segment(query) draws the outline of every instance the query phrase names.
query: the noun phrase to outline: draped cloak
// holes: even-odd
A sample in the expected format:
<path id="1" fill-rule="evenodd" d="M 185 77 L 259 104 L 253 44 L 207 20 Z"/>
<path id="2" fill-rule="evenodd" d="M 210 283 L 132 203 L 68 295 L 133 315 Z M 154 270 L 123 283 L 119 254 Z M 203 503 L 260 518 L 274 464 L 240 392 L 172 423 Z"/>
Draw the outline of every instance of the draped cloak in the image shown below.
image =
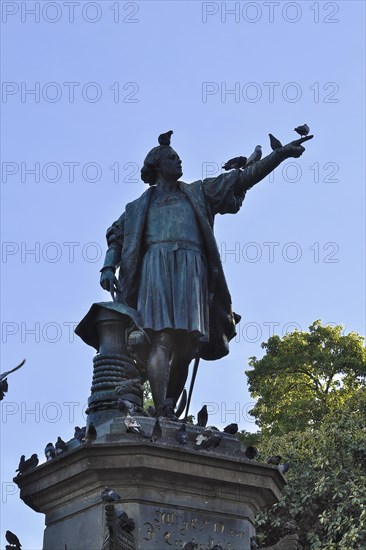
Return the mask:
<path id="1" fill-rule="evenodd" d="M 201 344 L 199 356 L 207 360 L 215 360 L 225 356 L 229 353 L 229 341 L 236 335 L 235 326 L 241 317 L 233 313 L 230 294 L 224 274 L 219 252 L 213 231 L 215 214 L 237 213 L 241 207 L 246 191 L 238 191 L 236 184 L 240 174 L 236 170 L 229 173 L 189 184 L 178 182 L 178 187 L 186 196 L 192 205 L 204 243 L 208 273 L 209 311 L 209 341 Z M 122 215 L 107 231 L 108 250 L 106 256 L 104 267 L 119 267 L 119 279 L 121 290 L 116 300 L 136 309 L 142 257 L 144 252 L 144 228 L 150 200 L 154 189 L 150 188 L 137 199 L 126 205 L 125 211 Z"/>

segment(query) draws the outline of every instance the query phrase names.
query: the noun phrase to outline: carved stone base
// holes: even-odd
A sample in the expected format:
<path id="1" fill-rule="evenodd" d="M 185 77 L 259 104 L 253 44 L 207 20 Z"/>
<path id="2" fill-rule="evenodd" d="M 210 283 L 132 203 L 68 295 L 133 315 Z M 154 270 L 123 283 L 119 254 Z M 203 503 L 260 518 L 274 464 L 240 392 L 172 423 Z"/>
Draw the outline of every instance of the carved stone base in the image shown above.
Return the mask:
<path id="1" fill-rule="evenodd" d="M 138 314 L 122 304 L 103 302 L 93 304 L 90 310 L 78 326 L 75 331 L 86 343 L 94 347 L 98 352 L 93 361 L 93 377 L 91 391 L 91 395 L 88 400 L 88 407 L 89 423 L 99 424 L 104 421 L 112 418 L 117 410 L 117 403 L 119 398 L 128 400 L 138 407 L 143 407 L 143 379 L 134 360 L 129 353 L 126 338 L 126 332 L 132 321 L 131 315 Z M 126 384 L 126 393 L 123 392 L 123 384 Z M 120 387 L 120 394 L 116 392 L 116 387 Z"/>
<path id="2" fill-rule="evenodd" d="M 47 516 L 43 550 L 96 550 L 101 550 L 108 539 L 108 520 L 100 492 L 107 486 L 120 493 L 121 501 L 115 504 L 116 511 L 124 511 L 135 523 L 135 528 L 129 535 L 129 545 L 139 550 L 160 550 L 183 547 L 189 541 L 197 542 L 199 550 L 208 550 L 218 543 L 225 550 L 250 550 L 250 538 L 256 534 L 253 525 L 255 513 L 262 507 L 277 502 L 285 482 L 277 467 L 246 460 L 238 439 L 225 433 L 219 448 L 212 450 L 194 450 L 194 442 L 200 428 L 188 427 L 189 445 L 181 445 L 174 440 L 177 423 L 162 420 L 163 437 L 155 443 L 138 435 L 126 433 L 123 417 L 118 417 L 113 422 L 100 427 L 98 438 L 94 444 L 75 447 L 55 459 L 40 466 L 17 479 L 22 498 L 27 505 Z M 139 417 L 143 430 L 150 431 L 155 419 Z"/>

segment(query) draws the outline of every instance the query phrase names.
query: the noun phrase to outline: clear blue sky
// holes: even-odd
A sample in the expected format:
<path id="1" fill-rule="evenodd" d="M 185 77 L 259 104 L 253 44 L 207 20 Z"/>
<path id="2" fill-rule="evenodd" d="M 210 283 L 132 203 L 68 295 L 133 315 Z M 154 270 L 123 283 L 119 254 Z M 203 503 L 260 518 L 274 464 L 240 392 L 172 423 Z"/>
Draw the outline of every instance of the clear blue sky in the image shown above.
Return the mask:
<path id="1" fill-rule="evenodd" d="M 210 403 L 210 424 L 222 425 L 236 420 L 242 428 L 254 430 L 244 372 L 249 356 L 261 354 L 260 342 L 296 327 L 305 330 L 314 319 L 345 325 L 345 330 L 365 333 L 364 66 L 364 2 L 249 2 L 112 1 L 80 2 L 73 7 L 64 2 L 2 2 L 2 293 L 1 304 L 3 372 L 27 357 L 26 367 L 9 378 L 9 392 L 2 403 L 2 513 L 1 542 L 6 528 L 18 533 L 25 550 L 42 548 L 43 517 L 23 505 L 11 482 L 21 454 L 37 452 L 43 461 L 46 442 L 72 438 L 74 426 L 84 424 L 83 409 L 90 391 L 93 350 L 73 336 L 72 329 L 94 302 L 109 299 L 99 286 L 99 274 L 105 249 L 105 229 L 123 212 L 125 205 L 146 190 L 137 173 L 147 152 L 156 145 L 158 133 L 174 129 L 173 146 L 183 159 L 184 181 L 189 182 L 220 172 L 218 166 L 232 156 L 250 154 L 258 143 L 269 154 L 269 131 L 285 143 L 295 138 L 294 126 L 307 122 L 315 136 L 300 159 L 286 164 L 248 193 L 240 214 L 216 218 L 216 234 L 236 311 L 242 315 L 239 335 L 225 361 L 201 364 L 192 405 L 193 414 L 205 403 Z"/>

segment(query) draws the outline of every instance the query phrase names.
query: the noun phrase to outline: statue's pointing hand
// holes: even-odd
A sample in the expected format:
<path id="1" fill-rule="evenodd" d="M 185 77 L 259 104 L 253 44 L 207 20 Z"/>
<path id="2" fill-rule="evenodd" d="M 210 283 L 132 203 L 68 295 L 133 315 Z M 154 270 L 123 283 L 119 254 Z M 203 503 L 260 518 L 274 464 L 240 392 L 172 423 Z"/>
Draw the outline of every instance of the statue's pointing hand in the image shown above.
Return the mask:
<path id="1" fill-rule="evenodd" d="M 114 269 L 111 267 L 103 269 L 100 279 L 100 283 L 103 289 L 111 293 L 113 301 L 115 300 L 115 296 L 116 292 L 121 292 L 121 287 L 119 282 L 115 275 Z"/>
<path id="2" fill-rule="evenodd" d="M 284 152 L 286 158 L 288 157 L 292 157 L 297 158 L 301 156 L 305 150 L 305 148 L 301 144 L 315 137 L 313 135 L 309 135 L 298 139 L 291 142 L 282 147 L 282 151 Z"/>

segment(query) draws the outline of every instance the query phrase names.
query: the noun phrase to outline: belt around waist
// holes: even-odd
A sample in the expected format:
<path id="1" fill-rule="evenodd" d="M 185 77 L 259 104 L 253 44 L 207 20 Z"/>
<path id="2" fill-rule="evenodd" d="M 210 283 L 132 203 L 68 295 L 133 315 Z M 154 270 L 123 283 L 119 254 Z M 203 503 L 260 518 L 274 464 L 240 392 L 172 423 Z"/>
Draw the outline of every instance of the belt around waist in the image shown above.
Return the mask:
<path id="1" fill-rule="evenodd" d="M 199 244 L 193 242 L 185 241 L 181 241 L 177 242 L 173 241 L 162 241 L 164 242 L 153 243 L 146 246 L 146 252 L 154 249 L 163 249 L 173 251 L 181 249 L 192 250 L 203 254 L 203 247 Z"/>

